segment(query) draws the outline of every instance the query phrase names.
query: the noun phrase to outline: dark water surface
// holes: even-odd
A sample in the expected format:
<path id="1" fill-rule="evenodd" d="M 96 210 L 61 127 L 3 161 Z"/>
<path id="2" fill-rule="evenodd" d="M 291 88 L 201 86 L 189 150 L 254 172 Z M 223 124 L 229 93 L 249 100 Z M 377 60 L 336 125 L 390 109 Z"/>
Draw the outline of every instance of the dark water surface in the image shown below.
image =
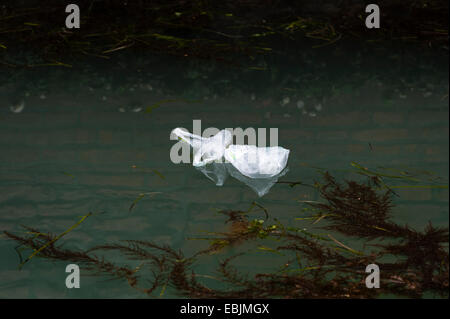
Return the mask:
<path id="1" fill-rule="evenodd" d="M 200 118 L 203 127 L 278 128 L 280 145 L 291 150 L 288 173 L 282 180 L 312 182 L 321 178 L 312 165 L 330 170 L 340 178 L 364 178 L 352 172 L 351 161 L 372 168 L 382 167 L 419 172 L 425 181 L 416 185 L 448 185 L 449 159 L 448 79 L 442 76 L 448 69 L 448 63 L 438 75 L 435 67 L 427 64 L 440 62 L 442 57 L 417 59 L 416 63 L 395 59 L 396 53 L 380 54 L 373 59 L 386 68 L 375 71 L 344 63 L 339 58 L 323 49 L 315 62 L 314 53 L 301 58 L 296 66 L 281 65 L 279 69 L 269 71 L 249 69 L 244 78 L 220 71 L 206 72 L 215 65 L 201 62 L 192 63 L 167 60 L 142 70 L 132 67 L 110 72 L 104 65 L 93 66 L 85 72 L 75 68 L 52 72 L 43 70 L 12 79 L 0 88 L 0 229 L 22 233 L 21 225 L 29 225 L 46 232 L 62 233 L 88 212 L 106 212 L 91 217 L 62 239 L 67 247 L 84 249 L 95 245 L 127 239 L 149 240 L 184 250 L 186 255 L 206 246 L 206 242 L 186 239 L 202 235 L 206 231 L 223 231 L 225 218 L 217 213 L 218 209 L 247 209 L 254 199 L 267 208 L 271 215 L 288 225 L 303 226 L 314 231 L 308 222 L 294 219 L 302 216 L 302 204 L 297 200 L 320 200 L 316 192 L 306 187 L 290 187 L 284 184 L 275 185 L 267 195 L 260 199 L 248 186 L 229 178 L 223 187 L 217 187 L 189 164 L 176 165 L 170 161 L 169 153 L 174 142 L 168 138 L 172 129 L 182 126 L 192 131 L 192 121 Z M 104 277 L 82 276 L 81 289 L 65 289 L 65 263 L 34 259 L 18 270 L 19 258 L 11 241 L 0 240 L 0 298 L 39 298 L 59 297 L 114 298 L 145 297 L 125 282 Z M 395 197 L 394 220 L 422 230 L 429 221 L 438 226 L 448 226 L 448 188 L 399 188 Z M 259 252 L 237 265 L 243 271 L 271 270 L 277 255 Z M 214 255 L 201 259 L 195 269 L 200 275 L 214 274 L 213 262 L 223 257 Z M 159 192 L 152 197 L 142 198 L 130 212 L 130 206 L 140 193 Z M 8 108 L 21 98 L 26 102 L 22 111 Z M 430 172 L 443 180 L 425 180 Z M 388 182 L 393 186 L 406 184 L 395 179 Z M 358 244 L 340 236 L 342 241 L 351 246 Z M 170 288 L 163 297 L 174 296 Z M 293 68 L 301 75 L 297 82 Z"/>

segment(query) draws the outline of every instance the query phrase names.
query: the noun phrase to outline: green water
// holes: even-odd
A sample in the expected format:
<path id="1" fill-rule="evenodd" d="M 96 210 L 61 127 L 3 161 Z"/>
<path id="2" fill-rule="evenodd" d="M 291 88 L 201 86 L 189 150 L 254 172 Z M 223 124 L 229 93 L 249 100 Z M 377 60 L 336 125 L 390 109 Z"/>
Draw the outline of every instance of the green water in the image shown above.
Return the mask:
<path id="1" fill-rule="evenodd" d="M 14 77 L 0 88 L 0 229 L 21 233 L 20 225 L 33 226 L 44 232 L 62 233 L 88 212 L 106 212 L 90 217 L 61 240 L 68 248 L 85 249 L 95 245 L 127 239 L 149 240 L 182 249 L 187 255 L 207 246 L 206 242 L 187 239 L 209 231 L 223 231 L 225 218 L 216 213 L 217 209 L 247 209 L 255 199 L 284 224 L 315 229 L 307 222 L 294 219 L 302 216 L 300 200 L 320 200 L 316 192 L 306 187 L 291 188 L 284 184 L 275 185 L 265 197 L 259 198 L 250 188 L 230 177 L 223 187 L 217 187 L 189 164 L 173 164 L 168 155 L 174 142 L 169 139 L 169 132 L 177 126 L 192 130 L 193 119 L 202 119 L 202 127 L 278 128 L 280 145 L 291 150 L 288 174 L 280 180 L 310 183 L 321 178 L 312 165 L 328 169 L 340 178 L 363 178 L 352 172 L 351 161 L 370 168 L 383 167 L 419 172 L 427 171 L 443 179 L 433 183 L 448 186 L 449 154 L 448 126 L 448 80 L 435 72 L 436 66 L 428 68 L 427 62 L 437 60 L 429 57 L 393 70 L 386 54 L 374 58 L 387 68 L 373 75 L 362 67 L 350 71 L 334 56 L 328 59 L 327 52 L 321 51 L 320 61 L 300 59 L 298 73 L 304 77 L 296 81 L 291 68 L 282 65 L 273 78 L 257 71 L 247 71 L 245 80 L 232 75 L 233 71 L 203 74 L 207 68 L 201 63 L 171 63 L 170 59 L 149 69 L 129 68 L 113 74 L 111 84 L 104 65 L 94 65 L 84 73 L 75 68 L 53 72 L 39 70 L 22 77 Z M 145 296 L 122 281 L 100 276 L 88 276 L 81 272 L 81 289 L 66 289 L 65 284 L 65 262 L 50 262 L 36 257 L 18 271 L 19 258 L 12 241 L 0 239 L 0 298 L 140 298 Z M 394 220 L 421 230 L 429 221 L 438 226 L 448 226 L 448 188 L 418 188 L 414 189 L 398 189 L 395 199 Z M 237 265 L 243 271 L 273 271 L 277 255 L 261 253 L 254 254 Z M 195 268 L 199 274 L 214 274 L 214 263 L 223 257 L 214 255 L 200 259 Z M 24 98 L 25 108 L 16 114 L 9 109 L 15 98 Z M 140 193 L 160 192 L 152 197 L 145 197 L 130 211 L 130 206 Z M 166 69 L 170 80 L 158 78 Z M 348 239 L 339 237 L 348 245 L 357 244 Z M 170 288 L 163 297 L 175 296 Z"/>

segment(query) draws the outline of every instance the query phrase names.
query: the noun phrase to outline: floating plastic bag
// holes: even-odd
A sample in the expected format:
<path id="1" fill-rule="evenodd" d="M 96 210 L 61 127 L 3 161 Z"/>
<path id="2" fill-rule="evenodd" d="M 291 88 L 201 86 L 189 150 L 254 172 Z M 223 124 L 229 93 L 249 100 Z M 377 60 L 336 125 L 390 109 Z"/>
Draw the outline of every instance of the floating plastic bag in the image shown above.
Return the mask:
<path id="1" fill-rule="evenodd" d="M 288 170 L 286 166 L 290 150 L 280 147 L 259 147 L 252 145 L 231 145 L 233 138 L 231 132 L 224 130 L 219 131 L 217 134 L 209 138 L 205 138 L 189 133 L 179 128 L 175 128 L 172 133 L 193 147 L 193 165 L 207 177 L 216 183 L 217 186 L 222 186 L 228 175 L 233 177 L 244 183 L 254 190 L 260 197 L 264 196 L 277 181 L 279 177 L 283 176 Z"/>
<path id="2" fill-rule="evenodd" d="M 216 183 L 216 186 L 223 186 L 224 183 L 228 176 L 228 171 L 227 166 L 223 164 L 225 163 L 220 163 L 212 162 L 212 163 L 202 166 L 195 167 L 200 171 L 207 177 Z"/>
<path id="3" fill-rule="evenodd" d="M 248 177 L 256 179 L 272 177 L 282 172 L 282 171 L 286 166 L 289 154 L 289 150 L 279 147 L 257 147 L 254 145 L 229 145 L 225 150 L 225 159 L 233 165 L 239 172 Z"/>
<path id="4" fill-rule="evenodd" d="M 268 193 L 270 189 L 278 180 L 278 178 L 284 175 L 288 172 L 288 168 L 286 168 L 280 173 L 270 177 L 260 178 L 251 178 L 244 175 L 232 165 L 229 163 L 226 165 L 228 173 L 233 177 L 247 185 L 257 193 L 259 197 L 261 197 Z"/>
<path id="5" fill-rule="evenodd" d="M 232 143 L 232 135 L 229 131 L 225 130 L 220 131 L 215 135 L 209 138 L 204 138 L 200 136 L 195 135 L 188 132 L 179 128 L 175 128 L 171 133 L 175 135 L 192 146 L 193 150 L 193 166 L 199 167 L 217 160 L 221 160 L 224 154 L 226 147 Z"/>

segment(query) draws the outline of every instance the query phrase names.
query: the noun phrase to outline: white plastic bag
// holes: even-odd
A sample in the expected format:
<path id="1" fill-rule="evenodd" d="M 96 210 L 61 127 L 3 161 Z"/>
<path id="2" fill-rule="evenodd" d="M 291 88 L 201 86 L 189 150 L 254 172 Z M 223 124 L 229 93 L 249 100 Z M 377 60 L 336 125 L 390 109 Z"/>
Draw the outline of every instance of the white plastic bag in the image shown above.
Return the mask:
<path id="1" fill-rule="evenodd" d="M 193 166 L 199 167 L 205 165 L 214 161 L 221 160 L 224 154 L 226 147 L 232 143 L 232 135 L 229 131 L 225 130 L 221 130 L 215 135 L 209 138 L 206 138 L 192 134 L 183 130 L 179 128 L 175 128 L 171 133 L 175 135 L 192 146 L 193 150 Z"/>
<path id="2" fill-rule="evenodd" d="M 171 133 L 175 135 L 192 146 L 193 150 L 193 165 L 218 186 L 222 186 L 228 175 L 228 174 L 244 183 L 250 187 L 261 197 L 267 193 L 280 177 L 287 173 L 288 169 L 286 167 L 290 150 L 280 147 L 258 147 L 254 145 L 231 145 L 233 138 L 231 132 L 224 130 L 219 131 L 217 134 L 209 138 L 205 138 L 190 133 L 176 127 Z"/>
<path id="3" fill-rule="evenodd" d="M 256 179 L 272 177 L 282 172 L 282 171 L 286 166 L 289 154 L 289 150 L 279 147 L 257 147 L 254 145 L 229 145 L 225 150 L 225 159 L 233 165 L 239 172 L 248 177 Z"/>
<path id="4" fill-rule="evenodd" d="M 279 177 L 283 176 L 288 172 L 288 168 L 286 168 L 279 173 L 273 176 L 262 178 L 251 178 L 244 175 L 232 165 L 229 163 L 226 165 L 228 173 L 233 177 L 247 185 L 257 193 L 259 197 L 261 197 L 268 193 L 272 186 L 278 181 Z"/>

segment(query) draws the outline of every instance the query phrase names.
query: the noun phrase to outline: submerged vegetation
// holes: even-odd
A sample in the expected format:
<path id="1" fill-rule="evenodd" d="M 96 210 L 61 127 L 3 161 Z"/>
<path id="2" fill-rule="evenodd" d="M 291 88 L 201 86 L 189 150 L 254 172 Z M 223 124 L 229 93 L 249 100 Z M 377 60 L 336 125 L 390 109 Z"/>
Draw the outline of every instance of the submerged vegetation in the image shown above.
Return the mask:
<path id="1" fill-rule="evenodd" d="M 86 250 L 72 250 L 63 248 L 57 241 L 59 237 L 30 227 L 25 227 L 29 235 L 22 236 L 6 231 L 6 236 L 24 247 L 38 253 L 39 257 L 52 260 L 73 262 L 99 275 L 108 275 L 125 280 L 132 287 L 152 297 L 162 297 L 168 288 L 176 295 L 192 298 L 373 298 L 392 295 L 405 297 L 420 298 L 425 296 L 448 297 L 449 271 L 448 228 L 437 228 L 430 224 L 420 231 L 395 223 L 392 219 L 393 212 L 392 191 L 381 187 L 378 181 L 370 177 L 365 182 L 347 181 L 341 184 L 326 171 L 322 179 L 313 185 L 320 193 L 320 201 L 307 201 L 306 216 L 300 219 L 311 220 L 311 224 L 322 229 L 323 233 L 286 225 L 271 217 L 268 211 L 258 203 L 254 202 L 247 211 L 231 210 L 219 211 L 228 219 L 224 222 L 230 226 L 227 231 L 210 233 L 205 237 L 191 238 L 198 240 L 205 240 L 209 243 L 207 247 L 187 256 L 181 251 L 149 241 L 129 240 L 98 245 Z M 276 270 L 264 272 L 246 273 L 233 264 L 256 251 L 273 254 L 271 262 Z M 200 260 L 212 254 L 224 257 L 219 262 L 215 273 L 210 275 L 199 275 L 194 268 Z M 369 289 L 365 287 L 366 266 L 370 264 L 377 264 L 381 270 L 380 289 Z M 138 266 L 119 265 L 108 260 L 108 253 L 117 253 L 130 262 L 136 262 Z M 357 249 L 342 242 L 343 238 L 358 238 L 364 244 Z M 250 218 L 255 213 L 263 213 L 262 217 Z M 216 284 L 207 284 L 206 280 L 213 280 Z"/>
<path id="2" fill-rule="evenodd" d="M 38 64 L 22 62 L 21 66 L 72 66 L 62 61 L 65 57 L 83 55 L 107 59 L 116 52 L 133 48 L 143 48 L 151 51 L 181 56 L 191 56 L 225 61 L 230 64 L 236 63 L 233 57 L 239 56 L 254 60 L 256 55 L 278 50 L 267 45 L 275 39 L 284 49 L 295 43 L 304 42 L 306 46 L 319 47 L 346 40 L 376 42 L 386 41 L 416 43 L 429 47 L 442 47 L 448 43 L 448 2 L 440 0 L 424 1 L 413 1 L 406 7 L 402 1 L 378 1 L 382 14 L 383 27 L 368 34 L 364 28 L 365 6 L 358 1 L 260 1 L 256 0 L 219 2 L 213 1 L 186 1 L 182 0 L 168 1 L 118 1 L 103 0 L 87 2 L 80 6 L 82 28 L 78 30 L 64 29 L 65 4 L 58 1 L 35 2 L 29 1 L 27 6 L 17 2 L 3 5 L 0 11 L 0 51 L 19 44 L 39 48 L 39 54 L 48 61 Z M 2 61 L 5 65 L 20 66 L 11 62 Z"/>
<path id="3" fill-rule="evenodd" d="M 51 1 L 28 1 L 26 6 L 19 1 L 6 4 L 0 8 L 0 75 L 0 91 L 3 85 L 12 85 L 12 99 L 26 99 L 24 95 L 47 95 L 55 87 L 65 91 L 75 87 L 92 90 L 97 89 L 114 92 L 125 92 L 149 89 L 164 94 L 164 104 L 171 100 L 166 96 L 193 99 L 245 95 L 251 96 L 256 92 L 267 92 L 267 96 L 256 97 L 281 99 L 286 95 L 317 104 L 348 89 L 353 91 L 369 79 L 388 84 L 387 97 L 404 96 L 414 90 L 429 94 L 431 84 L 435 94 L 445 99 L 448 94 L 448 75 L 445 67 L 448 63 L 448 2 L 441 0 L 411 2 L 406 5 L 401 1 L 380 1 L 382 28 L 367 30 L 364 25 L 366 15 L 364 5 L 354 0 L 329 1 L 260 1 L 256 0 L 236 1 L 116 1 L 106 0 L 90 1 L 80 4 L 81 29 L 65 29 L 66 3 Z M 43 83 L 41 72 L 45 72 L 55 83 Z M 146 114 L 163 104 L 158 103 L 146 108 Z M 414 72 L 406 72 L 407 67 L 414 67 Z M 433 74 L 432 80 L 426 74 Z"/>

